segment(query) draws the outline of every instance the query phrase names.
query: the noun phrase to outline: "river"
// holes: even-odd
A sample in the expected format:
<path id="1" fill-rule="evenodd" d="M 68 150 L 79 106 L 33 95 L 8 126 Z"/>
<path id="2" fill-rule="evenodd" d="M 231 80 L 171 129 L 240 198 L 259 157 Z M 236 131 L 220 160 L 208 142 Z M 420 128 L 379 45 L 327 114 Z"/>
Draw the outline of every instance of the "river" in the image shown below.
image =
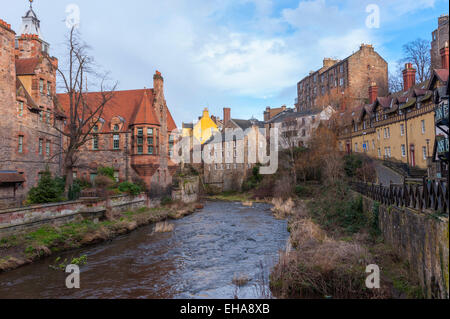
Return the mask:
<path id="1" fill-rule="evenodd" d="M 244 207 L 241 203 L 217 202 L 207 202 L 204 209 L 183 219 L 171 222 L 175 227 L 172 233 L 154 233 L 152 225 L 141 228 L 129 234 L 100 245 L 69 252 L 61 255 L 62 259 L 87 255 L 88 263 L 81 267 L 80 281 L 81 285 L 80 289 L 67 289 L 65 285 L 66 273 L 53 270 L 48 265 L 54 264 L 57 255 L 0 275 L 0 298 L 85 298 L 89 299 L 120 298 L 145 299 L 154 298 L 192 298 L 196 299 L 221 298 L 233 298 L 236 294 L 240 299 L 261 297 L 261 291 L 267 283 L 270 268 L 277 260 L 279 251 L 285 248 L 289 236 L 286 221 L 274 219 L 267 204 L 256 204 L 252 207 Z M 233 277 L 247 277 L 250 281 L 245 286 L 238 288 L 232 283 Z"/>

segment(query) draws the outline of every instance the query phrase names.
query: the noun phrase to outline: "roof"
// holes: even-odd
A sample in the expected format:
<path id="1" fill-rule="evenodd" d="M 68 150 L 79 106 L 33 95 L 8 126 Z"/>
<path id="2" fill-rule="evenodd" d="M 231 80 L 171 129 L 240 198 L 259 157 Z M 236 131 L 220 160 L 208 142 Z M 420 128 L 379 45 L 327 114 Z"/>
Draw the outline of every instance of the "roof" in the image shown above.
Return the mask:
<path id="1" fill-rule="evenodd" d="M 154 109 L 152 105 L 153 103 L 153 94 L 148 95 L 146 90 L 144 90 L 142 99 L 137 109 L 136 113 L 131 121 L 132 124 L 136 125 L 147 124 L 160 125 L 159 121 L 155 114 Z"/>
<path id="2" fill-rule="evenodd" d="M 114 118 L 121 118 L 125 123 L 121 129 L 123 132 L 127 131 L 129 126 L 135 124 L 149 124 L 160 125 L 158 118 L 156 116 L 153 104 L 154 102 L 154 94 L 153 89 L 140 89 L 136 90 L 115 91 L 111 100 L 107 104 L 103 111 L 102 118 L 107 125 L 104 125 L 100 130 L 104 132 L 110 132 L 109 125 Z M 59 103 L 66 112 L 69 110 L 69 96 L 66 94 L 57 94 Z M 99 103 L 102 99 L 102 92 L 92 92 L 90 93 L 86 93 L 88 101 L 93 101 L 92 103 Z M 174 131 L 177 127 L 168 109 L 167 111 L 167 129 L 170 131 Z M 141 123 L 146 121 L 150 123 Z"/>
<path id="3" fill-rule="evenodd" d="M 231 119 L 231 121 L 243 130 L 250 128 L 255 125 L 256 126 L 261 128 L 264 127 L 264 122 L 259 121 L 256 119 L 245 120 L 239 119 Z"/>
<path id="4" fill-rule="evenodd" d="M 193 129 L 194 126 L 193 123 L 182 123 L 182 128 L 185 129 Z"/>
<path id="5" fill-rule="evenodd" d="M 311 110 L 306 110 L 298 111 L 298 112 L 294 109 L 287 109 L 287 110 L 279 114 L 275 117 L 267 122 L 268 123 L 277 123 L 282 122 L 287 119 L 290 118 L 296 118 L 310 116 L 318 114 L 322 112 L 322 110 L 315 109 Z"/>
<path id="6" fill-rule="evenodd" d="M 21 183 L 25 182 L 24 176 L 20 174 L 15 171 L 0 171 L 0 183 L 6 184 L 11 183 Z"/>
<path id="7" fill-rule="evenodd" d="M 103 111 L 102 118 L 107 125 L 102 126 L 101 132 L 109 132 L 110 130 L 108 126 L 114 118 L 120 118 L 124 120 L 125 124 L 121 129 L 124 132 L 128 130 L 128 127 L 134 123 L 141 124 L 150 124 L 159 125 L 154 108 L 154 93 L 153 89 L 140 89 L 136 90 L 115 91 L 112 98 L 107 104 Z M 69 96 L 66 94 L 57 94 L 58 100 L 63 109 L 67 112 L 69 108 Z M 87 94 L 87 100 L 93 101 L 99 103 L 102 98 L 102 92 L 92 92 Z M 169 131 L 172 131 L 176 129 L 176 125 L 168 109 L 167 116 L 167 126 Z M 141 123 L 146 121 L 151 123 Z"/>
<path id="8" fill-rule="evenodd" d="M 16 69 L 16 75 L 33 75 L 35 74 L 35 70 L 41 61 L 39 58 L 29 58 L 25 59 L 16 59 L 15 63 Z"/>

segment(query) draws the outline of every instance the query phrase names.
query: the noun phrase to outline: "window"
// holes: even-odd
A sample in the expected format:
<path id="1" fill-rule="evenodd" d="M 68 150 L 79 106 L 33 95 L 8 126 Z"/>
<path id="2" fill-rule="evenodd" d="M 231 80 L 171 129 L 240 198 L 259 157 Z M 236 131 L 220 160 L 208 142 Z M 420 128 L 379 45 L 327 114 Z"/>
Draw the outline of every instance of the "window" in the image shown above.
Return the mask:
<path id="1" fill-rule="evenodd" d="M 98 125 L 94 125 L 92 129 L 93 132 L 98 132 Z"/>
<path id="2" fill-rule="evenodd" d="M 118 130 L 119 132 L 119 125 L 117 124 L 115 124 L 113 130 L 117 132 Z"/>
<path id="3" fill-rule="evenodd" d="M 47 140 L 46 143 L 46 155 L 49 156 L 50 156 L 50 141 Z"/>
<path id="4" fill-rule="evenodd" d="M 375 148 L 375 140 L 372 140 L 372 150 L 375 150 L 376 146 Z"/>
<path id="5" fill-rule="evenodd" d="M 92 143 L 93 150 L 98 150 L 99 146 L 98 148 L 98 135 L 94 135 L 93 138 L 93 145 Z"/>
<path id="6" fill-rule="evenodd" d="M 51 82 L 47 81 L 47 95 L 50 96 L 51 96 Z"/>
<path id="7" fill-rule="evenodd" d="M 149 136 L 153 136 L 154 132 L 154 129 L 152 128 L 148 128 L 147 131 L 147 135 Z"/>
<path id="8" fill-rule="evenodd" d="M 169 135 L 169 156 L 172 157 L 174 144 L 174 137 L 171 133 L 171 135 Z"/>
<path id="9" fill-rule="evenodd" d="M 404 124 L 400 124 L 400 130 L 401 136 L 404 136 Z"/>
<path id="10" fill-rule="evenodd" d="M 230 168 L 230 164 L 227 164 L 226 167 L 227 170 L 231 169 Z"/>
<path id="11" fill-rule="evenodd" d="M 24 102 L 20 101 L 19 104 L 19 116 L 22 117 L 23 115 L 24 106 Z"/>
<path id="12" fill-rule="evenodd" d="M 90 175 L 90 179 L 91 183 L 94 183 L 95 179 L 96 179 L 97 175 L 96 173 L 91 173 Z"/>
<path id="13" fill-rule="evenodd" d="M 305 137 L 306 135 L 306 131 L 304 128 L 302 131 L 302 137 Z"/>
<path id="14" fill-rule="evenodd" d="M 113 137 L 113 148 L 114 150 L 118 150 L 120 147 L 120 135 L 118 134 L 114 134 Z"/>
<path id="15" fill-rule="evenodd" d="M 380 130 L 377 130 L 377 139 L 380 140 Z"/>
<path id="16" fill-rule="evenodd" d="M 24 136 L 20 135 L 22 136 L 19 136 L 18 145 L 18 151 L 19 153 L 23 153 L 23 142 Z"/>
<path id="17" fill-rule="evenodd" d="M 405 157 L 406 155 L 406 148 L 404 144 L 402 144 L 401 147 L 401 153 L 402 157 Z"/>
<path id="18" fill-rule="evenodd" d="M 343 87 L 345 83 L 345 82 L 344 78 L 340 78 L 339 83 L 340 86 Z"/>
<path id="19" fill-rule="evenodd" d="M 39 143 L 38 145 L 39 151 L 39 155 L 42 155 L 43 153 L 43 139 L 39 139 Z"/>
<path id="20" fill-rule="evenodd" d="M 51 110 L 47 109 L 46 114 L 46 123 L 49 124 L 50 124 L 50 119 L 51 121 L 50 115 L 50 111 Z"/>
<path id="21" fill-rule="evenodd" d="M 41 108 L 39 111 L 39 121 L 41 121 L 42 123 L 43 119 L 43 114 L 44 110 Z"/>
<path id="22" fill-rule="evenodd" d="M 119 173 L 120 172 L 116 171 L 114 173 L 114 180 L 117 182 L 119 182 Z"/>
<path id="23" fill-rule="evenodd" d="M 44 94 L 44 80 L 40 79 L 39 82 L 39 92 L 42 94 Z"/>
<path id="24" fill-rule="evenodd" d="M 426 130 L 425 129 L 425 120 L 422 120 L 421 123 L 422 134 L 424 134 Z"/>
<path id="25" fill-rule="evenodd" d="M 363 130 L 365 130 L 367 126 L 366 121 L 363 121 Z"/>
<path id="26" fill-rule="evenodd" d="M 343 73 L 344 71 L 344 66 L 342 65 L 340 65 L 340 73 Z"/>
<path id="27" fill-rule="evenodd" d="M 144 141 L 143 132 L 143 128 L 138 128 L 137 131 L 137 153 L 139 154 L 143 154 L 143 145 Z"/>
<path id="28" fill-rule="evenodd" d="M 358 130 L 358 124 L 356 123 L 354 123 L 354 132 L 357 132 Z"/>
<path id="29" fill-rule="evenodd" d="M 423 155 L 423 159 L 426 160 L 427 158 L 427 148 L 425 145 L 423 148 L 422 146 Z"/>

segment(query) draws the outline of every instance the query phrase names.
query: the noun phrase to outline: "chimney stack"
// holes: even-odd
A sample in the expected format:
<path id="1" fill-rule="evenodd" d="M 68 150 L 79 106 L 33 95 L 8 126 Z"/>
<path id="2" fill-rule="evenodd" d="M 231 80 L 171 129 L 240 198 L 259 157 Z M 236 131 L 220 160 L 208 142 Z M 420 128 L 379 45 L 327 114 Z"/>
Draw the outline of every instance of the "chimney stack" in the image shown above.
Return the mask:
<path id="1" fill-rule="evenodd" d="M 224 127 L 226 127 L 231 118 L 231 109 L 229 108 L 224 108 L 223 111 L 224 115 L 223 116 L 223 123 Z"/>
<path id="2" fill-rule="evenodd" d="M 378 96 L 378 88 L 376 83 L 374 82 L 373 81 L 369 87 L 369 103 L 372 104 L 375 102 Z"/>
<path id="3" fill-rule="evenodd" d="M 153 78 L 153 88 L 156 95 L 161 98 L 162 97 L 164 97 L 164 80 L 161 73 L 157 70 L 154 75 Z"/>
<path id="4" fill-rule="evenodd" d="M 408 91 L 409 89 L 415 85 L 416 75 L 416 70 L 413 66 L 412 63 L 407 63 L 405 64 L 405 68 L 403 71 L 404 91 Z"/>
<path id="5" fill-rule="evenodd" d="M 449 69 L 449 46 L 447 41 L 446 40 L 444 47 L 440 50 L 441 60 L 441 68 L 444 69 Z"/>

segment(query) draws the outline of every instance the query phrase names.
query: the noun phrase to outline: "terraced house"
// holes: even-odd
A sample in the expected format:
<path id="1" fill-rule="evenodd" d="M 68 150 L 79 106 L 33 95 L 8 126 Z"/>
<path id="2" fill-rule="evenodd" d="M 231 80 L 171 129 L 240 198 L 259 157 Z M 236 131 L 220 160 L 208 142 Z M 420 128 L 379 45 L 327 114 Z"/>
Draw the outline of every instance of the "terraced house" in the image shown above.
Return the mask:
<path id="1" fill-rule="evenodd" d="M 53 174 L 61 174 L 61 151 L 62 135 L 54 128 L 63 126 L 64 114 L 54 103 L 55 97 L 56 69 L 59 61 L 49 55 L 49 44 L 42 39 L 39 20 L 31 6 L 22 19 L 21 31 L 18 35 L 12 30 L 10 25 L 0 19 L 0 113 L 2 120 L 0 124 L 0 205 L 6 205 L 23 202 L 28 191 L 38 182 L 40 174 L 48 168 Z"/>
<path id="2" fill-rule="evenodd" d="M 433 69 L 433 75 L 437 80 L 415 84 L 415 70 L 410 63 L 406 63 L 403 73 L 404 83 L 404 90 L 385 96 L 377 96 L 377 84 L 373 82 L 369 88 L 370 103 L 360 105 L 348 111 L 340 113 L 337 117 L 338 125 L 339 146 L 341 151 L 365 153 L 371 157 L 404 163 L 412 167 L 427 168 L 428 159 L 432 157 L 436 137 L 435 120 L 435 104 L 433 98 L 433 92 L 437 86 L 446 86 L 448 79 L 448 69 Z M 442 60 L 448 60 L 448 51 L 443 50 Z"/>

